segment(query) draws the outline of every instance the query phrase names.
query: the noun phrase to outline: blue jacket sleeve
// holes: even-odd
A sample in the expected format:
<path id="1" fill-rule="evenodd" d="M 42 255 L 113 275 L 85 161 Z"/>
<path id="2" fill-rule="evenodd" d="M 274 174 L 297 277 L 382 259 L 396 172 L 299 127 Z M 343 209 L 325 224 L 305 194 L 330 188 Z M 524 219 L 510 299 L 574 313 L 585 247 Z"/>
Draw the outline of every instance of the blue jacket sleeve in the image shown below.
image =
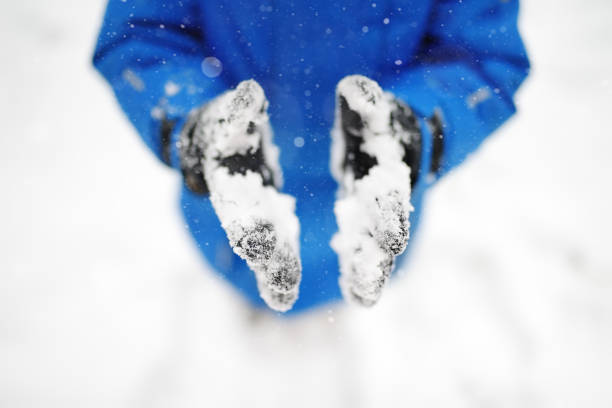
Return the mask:
<path id="1" fill-rule="evenodd" d="M 198 2 L 193 0 L 109 0 L 93 58 L 94 65 L 111 85 L 122 108 L 145 142 L 160 159 L 174 167 L 180 167 L 176 144 L 178 134 L 190 110 L 204 103 L 226 89 L 220 78 L 210 78 L 204 75 L 201 66 L 203 59 L 212 53 L 203 41 L 201 28 L 197 16 L 199 16 Z"/>
<path id="2" fill-rule="evenodd" d="M 443 127 L 440 148 L 439 166 L 435 166 L 431 157 L 432 151 L 431 126 L 423 126 L 430 140 L 423 139 L 423 148 L 426 156 L 421 171 L 430 172 L 437 178 L 462 162 L 470 152 L 474 151 L 486 137 L 497 128 L 515 112 L 513 95 L 528 73 L 529 64 L 517 27 L 518 0 L 490 0 L 474 1 L 440 0 L 435 3 L 430 13 L 428 25 L 415 58 L 406 64 L 397 60 L 399 70 L 385 86 L 411 106 L 423 117 L 431 117 L 435 111 L 441 112 Z"/>

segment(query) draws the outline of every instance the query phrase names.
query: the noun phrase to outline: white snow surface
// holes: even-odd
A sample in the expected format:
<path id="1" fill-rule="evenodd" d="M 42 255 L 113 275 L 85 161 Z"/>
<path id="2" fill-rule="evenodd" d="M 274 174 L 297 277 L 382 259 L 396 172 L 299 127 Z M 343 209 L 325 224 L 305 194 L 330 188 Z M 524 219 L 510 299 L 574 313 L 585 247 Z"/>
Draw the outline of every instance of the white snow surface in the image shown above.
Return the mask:
<path id="1" fill-rule="evenodd" d="M 521 26 L 534 70 L 517 97 L 519 113 L 460 168 L 431 190 L 418 236 L 412 238 L 411 261 L 373 309 L 362 309 L 336 304 L 293 319 L 254 314 L 236 292 L 207 269 L 182 222 L 177 202 L 178 175 L 157 162 L 123 117 L 111 91 L 92 69 L 89 62 L 103 10 L 103 1 L 26 0 L 6 3 L 0 15 L 3 89 L 0 98 L 4 134 L 0 141 L 0 249 L 0 407 L 239 407 L 244 406 L 293 407 L 539 407 L 606 408 L 612 406 L 612 262 L 609 233 L 612 229 L 610 108 L 612 104 L 611 6 L 609 0 L 522 1 Z"/>

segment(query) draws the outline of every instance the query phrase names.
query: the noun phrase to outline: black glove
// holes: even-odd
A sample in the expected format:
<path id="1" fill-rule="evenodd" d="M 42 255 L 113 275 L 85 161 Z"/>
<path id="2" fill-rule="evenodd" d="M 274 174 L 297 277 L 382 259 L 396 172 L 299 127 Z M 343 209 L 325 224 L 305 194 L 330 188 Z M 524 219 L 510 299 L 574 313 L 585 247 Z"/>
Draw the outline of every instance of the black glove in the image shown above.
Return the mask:
<path id="1" fill-rule="evenodd" d="M 332 138 L 332 171 L 340 186 L 340 192 L 335 208 L 339 230 L 332 240 L 332 247 L 338 253 L 341 272 L 340 285 L 345 297 L 366 306 L 376 303 L 392 271 L 395 257 L 405 250 L 409 235 L 409 214 L 413 209 L 410 203 L 411 188 L 417 181 L 421 164 L 422 135 L 418 120 L 409 106 L 397 99 L 390 93 L 384 92 L 376 82 L 363 76 L 354 75 L 345 78 L 339 82 L 336 92 L 336 115 Z"/>
<path id="2" fill-rule="evenodd" d="M 301 265 L 299 257 L 299 222 L 294 213 L 295 199 L 276 190 L 282 179 L 278 162 L 278 149 L 273 143 L 267 111 L 268 104 L 262 88 L 253 80 L 241 82 L 236 89 L 226 92 L 193 113 L 190 117 L 181 135 L 179 146 L 182 170 L 186 184 L 192 191 L 203 194 L 208 193 L 216 213 L 235 253 L 245 260 L 255 274 L 261 296 L 271 308 L 281 311 L 289 310 L 297 299 L 299 283 L 301 278 Z"/>

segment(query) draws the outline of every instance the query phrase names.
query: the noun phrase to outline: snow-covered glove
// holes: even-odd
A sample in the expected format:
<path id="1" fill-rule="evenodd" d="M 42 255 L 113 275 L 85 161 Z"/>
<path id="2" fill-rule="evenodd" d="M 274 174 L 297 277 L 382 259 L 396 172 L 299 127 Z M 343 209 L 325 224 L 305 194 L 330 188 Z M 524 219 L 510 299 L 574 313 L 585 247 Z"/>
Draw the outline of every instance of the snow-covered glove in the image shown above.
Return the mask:
<path id="1" fill-rule="evenodd" d="M 413 208 L 410 202 L 411 186 L 416 180 L 421 158 L 421 132 L 417 118 L 409 107 L 389 93 L 383 91 L 376 82 L 363 76 L 355 75 L 343 78 L 337 85 L 335 122 L 332 132 L 332 171 L 341 188 L 334 209 L 339 229 L 332 239 L 331 245 L 338 255 L 340 267 L 340 284 L 344 297 L 365 306 L 371 306 L 377 302 L 384 286 L 391 274 L 395 258 L 405 250 L 409 236 L 409 216 Z"/>
<path id="2" fill-rule="evenodd" d="M 295 214 L 295 198 L 277 191 L 282 181 L 278 158 L 278 149 L 274 143 L 267 113 L 268 102 L 260 85 L 253 80 L 242 81 L 234 90 L 225 92 L 192 114 L 181 134 L 179 145 L 182 170 L 188 187 L 197 192 L 208 193 L 215 211 L 235 253 L 245 260 L 256 277 L 260 295 L 271 308 L 280 311 L 289 310 L 297 300 L 301 273 L 301 264 L 299 256 L 299 222 Z"/>

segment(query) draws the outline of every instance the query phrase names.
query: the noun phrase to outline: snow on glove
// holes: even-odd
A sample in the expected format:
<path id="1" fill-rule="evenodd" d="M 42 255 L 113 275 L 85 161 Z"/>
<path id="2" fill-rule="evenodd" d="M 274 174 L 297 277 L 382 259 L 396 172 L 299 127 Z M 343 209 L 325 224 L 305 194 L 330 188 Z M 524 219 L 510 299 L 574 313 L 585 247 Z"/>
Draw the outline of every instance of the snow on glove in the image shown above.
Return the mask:
<path id="1" fill-rule="evenodd" d="M 181 165 L 187 186 L 197 192 L 208 192 L 215 211 L 235 253 L 245 260 L 255 274 L 261 298 L 273 309 L 279 311 L 288 311 L 297 300 L 301 273 L 301 265 L 299 255 L 299 222 L 295 214 L 295 198 L 277 191 L 282 178 L 278 161 L 278 148 L 273 144 L 267 109 L 268 103 L 262 89 L 256 81 L 248 80 L 240 83 L 236 88 L 219 96 L 193 114 L 182 132 L 180 142 Z"/>
<path id="2" fill-rule="evenodd" d="M 417 118 L 409 107 L 389 93 L 383 91 L 376 82 L 363 76 L 353 75 L 340 80 L 336 90 L 336 113 L 334 126 L 332 130 L 332 172 L 341 187 L 334 209 L 339 229 L 332 239 L 331 245 L 338 255 L 340 267 L 340 284 L 344 297 L 365 306 L 371 306 L 377 302 L 392 271 L 395 257 L 405 250 L 409 236 L 409 215 L 413 208 L 410 202 L 411 186 L 416 180 L 420 162 L 421 134 Z"/>

